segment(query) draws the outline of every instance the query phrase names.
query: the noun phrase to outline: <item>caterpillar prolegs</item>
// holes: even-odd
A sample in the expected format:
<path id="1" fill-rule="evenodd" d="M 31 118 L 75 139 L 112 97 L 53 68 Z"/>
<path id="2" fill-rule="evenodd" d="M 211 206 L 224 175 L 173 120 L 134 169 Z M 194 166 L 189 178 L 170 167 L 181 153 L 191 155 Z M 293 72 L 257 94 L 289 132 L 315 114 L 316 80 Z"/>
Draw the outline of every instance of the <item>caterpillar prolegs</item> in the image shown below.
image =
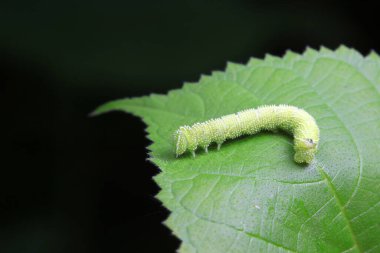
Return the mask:
<path id="1" fill-rule="evenodd" d="M 294 148 L 295 152 L 294 157 L 295 162 L 300 163 L 310 163 L 313 159 L 317 151 L 319 139 L 319 129 L 314 118 L 310 114 L 303 110 L 294 106 L 284 105 L 269 105 L 259 107 L 255 109 L 249 109 L 217 118 L 208 120 L 200 123 L 196 123 L 191 126 L 182 126 L 175 132 L 176 154 L 177 157 L 189 150 L 195 158 L 195 151 L 198 147 L 202 147 L 207 153 L 210 144 L 216 142 L 219 151 L 222 143 L 228 139 L 233 139 L 243 135 L 252 135 L 264 130 L 271 131 L 283 130 L 294 135 Z"/>

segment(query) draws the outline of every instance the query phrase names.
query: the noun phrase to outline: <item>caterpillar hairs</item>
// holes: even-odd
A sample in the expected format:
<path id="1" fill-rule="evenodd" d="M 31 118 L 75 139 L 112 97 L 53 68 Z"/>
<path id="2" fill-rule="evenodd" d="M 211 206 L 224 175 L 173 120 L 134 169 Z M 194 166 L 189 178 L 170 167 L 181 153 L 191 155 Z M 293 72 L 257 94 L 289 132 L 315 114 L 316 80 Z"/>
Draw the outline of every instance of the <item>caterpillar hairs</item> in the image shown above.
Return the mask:
<path id="1" fill-rule="evenodd" d="M 271 131 L 283 130 L 294 135 L 294 148 L 295 152 L 294 157 L 295 162 L 300 163 L 309 163 L 313 160 L 318 148 L 319 138 L 319 129 L 314 118 L 304 110 L 291 105 L 268 105 L 250 109 L 208 120 L 200 123 L 196 123 L 191 126 L 181 126 L 174 134 L 176 146 L 176 155 L 177 157 L 189 150 L 195 158 L 195 150 L 199 147 L 203 148 L 207 153 L 211 143 L 217 143 L 217 149 L 219 150 L 223 142 L 229 139 L 233 139 L 243 135 L 252 135 L 264 130 Z"/>

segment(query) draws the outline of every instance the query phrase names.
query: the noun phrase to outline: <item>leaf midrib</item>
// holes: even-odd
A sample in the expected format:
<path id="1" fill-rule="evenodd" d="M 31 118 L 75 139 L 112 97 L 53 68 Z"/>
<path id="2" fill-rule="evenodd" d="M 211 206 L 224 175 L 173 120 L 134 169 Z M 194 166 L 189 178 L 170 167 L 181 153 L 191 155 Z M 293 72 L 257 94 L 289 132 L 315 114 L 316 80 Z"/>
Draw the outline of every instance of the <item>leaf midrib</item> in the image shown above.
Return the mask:
<path id="1" fill-rule="evenodd" d="M 331 179 L 324 169 L 321 167 L 319 167 L 318 170 L 323 178 L 324 178 L 329 189 L 333 195 L 342 214 L 347 223 L 348 228 L 350 232 L 350 234 L 354 244 L 352 248 L 356 247 L 359 251 L 359 252 L 363 252 L 362 251 L 360 248 L 358 240 L 353 230 L 352 225 L 346 213 L 346 210 L 339 197 L 333 184 Z"/>
<path id="2" fill-rule="evenodd" d="M 343 205 L 330 178 L 326 172 L 322 168 L 322 176 L 326 179 L 326 183 L 333 195 L 338 205 L 350 231 L 350 235 L 353 241 L 354 246 L 361 252 L 362 252 L 359 246 L 358 240 L 355 234 L 350 221 L 347 215 L 345 205 Z M 350 130 L 338 115 L 339 115 L 324 99 L 314 88 L 315 82 L 314 85 L 310 85 L 316 95 L 320 97 L 323 102 L 336 116 L 338 120 L 339 120 L 350 135 L 350 139 L 352 140 L 355 145 L 355 148 L 359 157 L 359 163 L 360 161 L 359 170 L 359 174 L 357 183 L 353 192 L 351 196 L 347 202 L 350 201 L 356 190 L 358 186 L 360 178 L 362 174 L 362 157 L 355 139 L 352 134 Z M 346 62 L 336 59 L 328 57 L 320 57 L 313 61 L 312 62 L 312 66 L 309 72 L 309 74 L 311 73 L 313 68 L 318 60 L 325 58 L 335 60 L 341 63 L 347 64 L 353 67 L 355 71 L 366 79 L 368 83 L 374 86 L 372 82 L 365 76 L 354 66 Z M 293 69 L 281 67 L 276 66 L 276 68 L 285 69 L 290 71 L 304 80 L 308 83 L 308 80 L 297 73 L 293 71 Z"/>

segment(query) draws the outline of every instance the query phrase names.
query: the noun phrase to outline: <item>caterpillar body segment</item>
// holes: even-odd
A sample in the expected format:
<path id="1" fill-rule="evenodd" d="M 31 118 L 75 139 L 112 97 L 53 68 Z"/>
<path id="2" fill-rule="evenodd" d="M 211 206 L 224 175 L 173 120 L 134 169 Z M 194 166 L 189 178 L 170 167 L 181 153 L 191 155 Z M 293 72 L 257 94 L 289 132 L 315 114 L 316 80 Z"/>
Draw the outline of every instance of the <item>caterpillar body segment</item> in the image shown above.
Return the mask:
<path id="1" fill-rule="evenodd" d="M 217 143 L 219 149 L 222 143 L 228 139 L 233 139 L 243 135 L 252 135 L 262 131 L 271 131 L 284 130 L 294 136 L 294 151 L 295 149 L 294 160 L 298 163 L 310 163 L 313 159 L 317 151 L 319 140 L 319 129 L 314 118 L 310 114 L 303 110 L 294 106 L 284 105 L 270 105 L 259 107 L 255 109 L 249 109 L 199 123 L 196 123 L 191 126 L 182 126 L 175 132 L 176 154 L 177 157 L 189 150 L 195 157 L 195 151 L 199 146 L 207 152 L 210 144 Z"/>

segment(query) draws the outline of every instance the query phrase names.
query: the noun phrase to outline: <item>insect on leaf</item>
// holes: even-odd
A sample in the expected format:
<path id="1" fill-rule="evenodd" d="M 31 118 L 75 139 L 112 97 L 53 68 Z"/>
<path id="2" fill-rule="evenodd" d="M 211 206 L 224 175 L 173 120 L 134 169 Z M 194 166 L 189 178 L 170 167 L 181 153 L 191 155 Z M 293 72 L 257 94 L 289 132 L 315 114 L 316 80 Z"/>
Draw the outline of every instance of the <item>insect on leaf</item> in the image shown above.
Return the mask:
<path id="1" fill-rule="evenodd" d="M 380 67 L 380 59 L 376 52 L 364 57 L 354 50 L 342 46 L 334 51 L 324 48 L 318 50 L 308 49 L 301 55 L 289 51 L 283 58 L 268 56 L 263 60 L 252 59 L 245 65 L 230 63 L 224 72 L 216 72 L 209 76 L 203 76 L 197 84 L 185 84 L 182 89 L 171 91 L 166 95 L 153 95 L 137 98 L 117 100 L 98 107 L 95 115 L 117 109 L 140 116 L 147 125 L 148 138 L 152 140 L 150 158 L 162 171 L 154 178 L 161 188 L 158 197 L 171 212 L 165 223 L 182 242 L 179 252 L 217 253 L 226 252 L 380 252 Z M 243 110 L 269 104 L 288 104 L 304 109 L 314 117 L 320 129 L 320 138 L 318 151 L 312 163 L 305 165 L 295 163 L 292 137 L 282 133 L 261 133 L 227 141 L 220 150 L 216 151 L 216 145 L 210 146 L 207 154 L 199 149 L 195 159 L 188 153 L 176 159 L 173 134 L 181 125 L 189 125 Z"/>

